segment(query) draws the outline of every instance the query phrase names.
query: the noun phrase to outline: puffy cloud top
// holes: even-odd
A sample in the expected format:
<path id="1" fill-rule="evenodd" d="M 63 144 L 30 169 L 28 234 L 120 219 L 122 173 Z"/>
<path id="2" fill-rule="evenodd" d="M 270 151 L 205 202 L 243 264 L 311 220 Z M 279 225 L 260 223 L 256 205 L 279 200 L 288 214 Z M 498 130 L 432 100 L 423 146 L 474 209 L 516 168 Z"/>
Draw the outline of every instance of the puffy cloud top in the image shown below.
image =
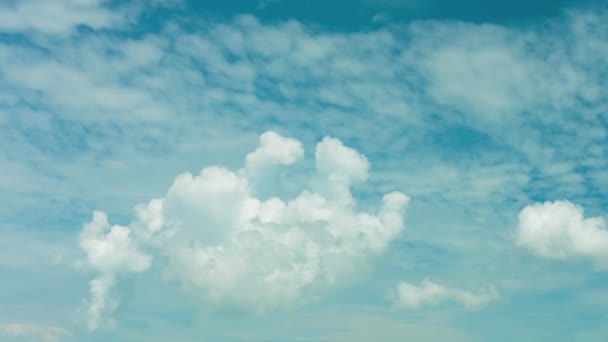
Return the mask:
<path id="1" fill-rule="evenodd" d="M 519 223 L 516 235 L 516 242 L 522 247 L 541 257 L 553 259 L 564 259 L 583 256 L 592 258 L 600 267 L 608 267 L 608 233 L 604 219 L 600 217 L 585 218 L 583 208 L 566 200 L 552 202 L 538 203 L 526 206 L 519 214 Z"/>
<path id="2" fill-rule="evenodd" d="M 359 181 L 363 181 L 367 179 L 368 173 L 370 167 L 366 157 L 360 154 L 354 149 L 344 146 L 340 140 L 333 138 L 325 137 L 322 142 L 317 145 L 316 152 L 316 166 L 318 171 L 322 174 L 327 175 L 333 179 L 343 181 L 349 183 Z"/>
<path id="3" fill-rule="evenodd" d="M 284 137 L 272 131 L 264 132 L 260 137 L 260 145 L 255 151 L 247 155 L 246 160 L 246 168 L 253 169 L 269 164 L 278 164 L 287 165 L 295 163 L 297 161 L 303 156 L 304 152 L 302 145 L 298 140 Z"/>
<path id="4" fill-rule="evenodd" d="M 357 212 L 353 208 L 354 201 L 349 189 L 352 183 L 366 180 L 369 167 L 367 159 L 356 151 L 343 145 L 338 139 L 325 137 L 316 147 L 316 164 L 319 178 L 328 186 L 323 194 L 306 190 L 293 199 L 270 198 L 261 200 L 252 194 L 251 187 L 257 184 L 257 173 L 271 166 L 292 164 L 303 156 L 301 142 L 272 132 L 261 134 L 259 147 L 246 157 L 244 169 L 233 171 L 217 166 L 206 167 L 197 176 L 187 173 L 177 176 L 166 196 L 136 207 L 137 217 L 128 227 L 114 226 L 105 239 L 113 241 L 133 233 L 139 244 L 166 256 L 169 262 L 168 273 L 205 301 L 233 309 L 254 312 L 291 308 L 317 299 L 330 289 L 346 283 L 365 267 L 367 256 L 381 252 L 403 229 L 402 211 L 408 205 L 409 197 L 399 192 L 385 194 L 381 209 L 376 213 Z M 110 248 L 119 248 L 110 256 L 82 244 L 88 254 L 90 263 L 103 272 L 141 271 L 149 261 L 141 256 L 127 243 L 115 243 Z M 85 225 L 83 236 L 94 236 L 109 226 L 103 213 L 96 212 L 92 223 Z"/>
<path id="5" fill-rule="evenodd" d="M 84 225 L 82 233 L 80 237 L 80 246 L 86 251 L 90 265 L 96 269 L 103 273 L 114 273 L 123 271 L 140 272 L 149 267 L 150 263 L 150 257 L 137 251 L 137 250 L 130 237 L 130 232 L 129 228 L 117 225 L 110 227 L 106 214 L 99 211 L 95 211 L 91 222 Z"/>
<path id="6" fill-rule="evenodd" d="M 323 176 L 325 181 L 324 187 L 333 200 L 340 202 L 345 205 L 352 204 L 353 201 L 351 197 L 349 188 L 351 184 L 367 180 L 370 165 L 366 157 L 360 154 L 355 150 L 343 145 L 341 141 L 334 138 L 326 137 L 316 146 L 316 167 L 319 174 Z"/>

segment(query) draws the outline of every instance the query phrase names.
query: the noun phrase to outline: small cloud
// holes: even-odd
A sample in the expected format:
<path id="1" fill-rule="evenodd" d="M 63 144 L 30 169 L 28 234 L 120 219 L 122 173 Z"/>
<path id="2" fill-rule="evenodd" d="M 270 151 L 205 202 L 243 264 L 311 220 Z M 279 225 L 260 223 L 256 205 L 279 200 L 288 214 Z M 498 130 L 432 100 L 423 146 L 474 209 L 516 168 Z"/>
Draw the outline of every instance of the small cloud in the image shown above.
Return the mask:
<path id="1" fill-rule="evenodd" d="M 259 10 L 266 9 L 267 7 L 278 4 L 282 1 L 280 0 L 260 0 L 257 6 L 258 11 Z"/>
<path id="2" fill-rule="evenodd" d="M 373 16 L 371 21 L 376 24 L 383 23 L 387 22 L 390 18 L 387 13 L 379 13 Z"/>
<path id="3" fill-rule="evenodd" d="M 407 282 L 401 282 L 398 286 L 397 291 L 391 295 L 397 308 L 402 309 L 413 309 L 425 306 L 435 306 L 447 301 L 459 303 L 468 309 L 478 309 L 484 307 L 493 302 L 500 300 L 500 295 L 494 287 L 489 287 L 484 291 L 477 294 L 460 289 L 452 288 L 432 282 L 428 279 L 424 279 L 419 287 Z"/>
<path id="4" fill-rule="evenodd" d="M 598 217 L 585 218 L 583 208 L 566 200 L 559 200 L 554 202 L 536 203 L 525 207 L 519 214 L 519 222 L 515 238 L 518 245 L 543 258 L 561 260 L 578 257 L 588 257 L 595 261 L 600 268 L 608 268 L 608 232 L 604 218 Z"/>

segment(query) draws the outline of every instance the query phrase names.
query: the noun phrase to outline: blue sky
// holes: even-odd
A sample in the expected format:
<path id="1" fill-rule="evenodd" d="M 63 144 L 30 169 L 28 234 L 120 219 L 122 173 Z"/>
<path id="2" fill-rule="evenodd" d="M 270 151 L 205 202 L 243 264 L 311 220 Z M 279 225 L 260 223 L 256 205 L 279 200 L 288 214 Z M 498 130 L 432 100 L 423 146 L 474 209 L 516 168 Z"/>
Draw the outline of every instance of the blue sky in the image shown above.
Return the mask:
<path id="1" fill-rule="evenodd" d="M 606 1 L 418 1 L 414 0 L 298 1 L 63 0 L 59 1 L 14 0 L 0 3 L 0 307 L 0 341 L 605 341 L 608 335 L 608 231 L 604 218 L 607 209 L 608 11 Z"/>

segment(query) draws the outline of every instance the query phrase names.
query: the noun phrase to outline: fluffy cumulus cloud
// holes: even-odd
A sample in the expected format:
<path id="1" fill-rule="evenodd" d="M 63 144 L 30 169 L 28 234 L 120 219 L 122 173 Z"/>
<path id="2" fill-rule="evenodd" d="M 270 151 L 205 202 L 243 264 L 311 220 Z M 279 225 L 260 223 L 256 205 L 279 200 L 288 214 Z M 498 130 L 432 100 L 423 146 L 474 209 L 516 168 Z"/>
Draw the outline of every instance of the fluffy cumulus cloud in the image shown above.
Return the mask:
<path id="1" fill-rule="evenodd" d="M 516 233 L 516 240 L 518 245 L 529 250 L 537 256 L 552 259 L 565 259 L 579 257 L 589 257 L 601 268 L 608 268 L 608 232 L 605 221 L 602 217 L 585 218 L 584 211 L 582 207 L 566 200 L 533 204 L 525 207 L 519 214 L 519 223 Z"/>
<path id="2" fill-rule="evenodd" d="M 136 207 L 137 218 L 127 227 L 109 225 L 105 213 L 95 212 L 91 223 L 85 225 L 80 244 L 87 253 L 89 263 L 102 274 L 91 283 L 92 298 L 89 313 L 93 321 L 100 321 L 100 314 L 110 305 L 107 301 L 108 291 L 114 284 L 116 273 L 144 271 L 150 264 L 150 257 L 139 251 L 141 247 L 167 257 L 167 273 L 204 301 L 235 310 L 259 313 L 267 311 L 288 309 L 314 300 L 330 289 L 347 282 L 364 269 L 369 256 L 382 252 L 403 228 L 402 212 L 409 202 L 409 197 L 399 192 L 385 193 L 380 209 L 373 214 L 355 210 L 355 201 L 349 190 L 352 185 L 366 180 L 369 168 L 368 160 L 355 150 L 345 146 L 337 139 L 326 137 L 316 147 L 316 177 L 326 184 L 320 192 L 305 190 L 295 198 L 283 199 L 277 197 L 257 198 L 252 190 L 261 169 L 270 172 L 273 167 L 295 163 L 304 155 L 300 141 L 271 132 L 261 134 L 259 147 L 247 156 L 243 168 L 235 171 L 217 166 L 206 167 L 197 175 L 185 173 L 176 177 L 166 196 Z"/>
<path id="3" fill-rule="evenodd" d="M 494 287 L 489 287 L 482 292 L 476 294 L 461 289 L 448 287 L 425 279 L 419 286 L 406 282 L 401 282 L 398 286 L 396 293 L 393 296 L 394 303 L 398 309 L 412 309 L 427 306 L 435 306 L 447 301 L 455 302 L 462 305 L 468 309 L 478 309 L 487 305 L 500 299 L 500 295 Z"/>

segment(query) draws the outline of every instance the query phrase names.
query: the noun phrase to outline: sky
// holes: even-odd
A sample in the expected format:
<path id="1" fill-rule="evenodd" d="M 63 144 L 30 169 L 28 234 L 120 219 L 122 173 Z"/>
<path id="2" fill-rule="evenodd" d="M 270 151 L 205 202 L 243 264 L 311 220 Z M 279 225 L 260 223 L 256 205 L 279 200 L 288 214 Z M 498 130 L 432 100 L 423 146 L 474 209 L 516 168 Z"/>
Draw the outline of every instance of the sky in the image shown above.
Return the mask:
<path id="1" fill-rule="evenodd" d="M 399 341 L 605 341 L 608 337 L 608 195 L 608 2 L 600 1 L 301 0 L 217 1 L 169 0 L 0 0 L 0 341 L 68 342 L 73 341 L 282 341 L 382 342 Z"/>

